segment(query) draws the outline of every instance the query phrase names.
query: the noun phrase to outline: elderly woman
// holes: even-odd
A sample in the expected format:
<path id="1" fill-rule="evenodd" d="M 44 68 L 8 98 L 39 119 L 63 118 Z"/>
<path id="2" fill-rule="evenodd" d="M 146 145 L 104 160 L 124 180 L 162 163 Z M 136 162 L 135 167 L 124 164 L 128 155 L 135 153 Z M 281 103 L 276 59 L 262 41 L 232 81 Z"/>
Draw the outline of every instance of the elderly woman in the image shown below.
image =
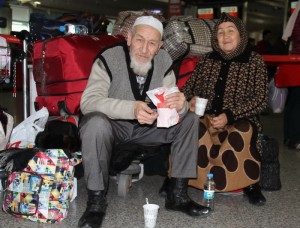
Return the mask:
<path id="1" fill-rule="evenodd" d="M 191 179 L 189 184 L 195 187 L 202 189 L 206 178 L 206 173 L 213 173 L 216 184 L 216 190 L 220 192 L 231 191 L 243 188 L 245 194 L 248 198 L 250 203 L 257 205 L 263 205 L 266 200 L 262 194 L 259 186 L 260 174 L 260 161 L 261 143 L 257 136 L 262 130 L 262 126 L 259 120 L 259 113 L 266 107 L 268 94 L 267 87 L 267 72 L 265 64 L 261 56 L 252 50 L 248 43 L 248 37 L 246 29 L 242 21 L 236 17 L 223 13 L 217 23 L 212 35 L 212 43 L 213 51 L 203 56 L 194 71 L 191 77 L 183 89 L 184 94 L 190 102 L 190 110 L 195 111 L 195 97 L 197 96 L 208 99 L 206 111 L 204 116 L 200 118 L 198 159 L 198 175 L 197 179 Z"/>

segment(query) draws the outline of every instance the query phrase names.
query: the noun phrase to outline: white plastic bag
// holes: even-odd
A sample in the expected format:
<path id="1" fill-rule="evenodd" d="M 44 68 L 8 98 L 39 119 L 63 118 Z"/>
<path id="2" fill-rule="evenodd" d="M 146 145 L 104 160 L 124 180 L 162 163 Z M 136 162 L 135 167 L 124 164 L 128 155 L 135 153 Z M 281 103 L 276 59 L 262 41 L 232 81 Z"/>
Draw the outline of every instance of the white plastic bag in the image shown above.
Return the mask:
<path id="1" fill-rule="evenodd" d="M 157 119 L 157 127 L 168 128 L 179 123 L 179 116 L 175 108 L 171 109 L 171 108 L 165 106 L 164 101 L 165 96 L 172 93 L 179 92 L 179 91 L 178 87 L 167 88 L 165 87 L 160 87 L 146 92 L 148 96 L 156 107 L 157 107 L 158 118 Z"/>
<path id="2" fill-rule="evenodd" d="M 4 150 L 5 149 L 11 135 L 13 129 L 13 125 L 14 121 L 13 117 L 9 114 L 3 111 L 3 114 L 7 116 L 7 120 L 6 131 L 4 129 L 1 122 L 0 123 L 0 150 Z"/>
<path id="3" fill-rule="evenodd" d="M 48 112 L 47 108 L 44 107 L 38 111 L 27 118 L 13 129 L 10 139 L 9 144 L 7 148 L 24 148 L 31 147 L 34 145 L 35 139 L 37 135 L 39 132 L 43 131 L 49 116 L 49 112 Z"/>
<path id="4" fill-rule="evenodd" d="M 269 87 L 269 105 L 273 112 L 274 113 L 282 113 L 285 107 L 286 100 L 288 92 L 287 88 L 280 88 L 276 87 L 274 80 L 274 78 L 270 80 Z"/>

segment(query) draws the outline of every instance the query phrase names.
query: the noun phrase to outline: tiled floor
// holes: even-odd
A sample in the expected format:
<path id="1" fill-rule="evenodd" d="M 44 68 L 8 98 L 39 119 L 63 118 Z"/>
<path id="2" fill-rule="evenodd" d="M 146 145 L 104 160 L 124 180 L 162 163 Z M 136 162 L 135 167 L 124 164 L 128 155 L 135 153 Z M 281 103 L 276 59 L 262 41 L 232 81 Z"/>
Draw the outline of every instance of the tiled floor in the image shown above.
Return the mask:
<path id="1" fill-rule="evenodd" d="M 161 176 L 145 176 L 140 181 L 133 183 L 128 195 L 125 199 L 118 196 L 117 191 L 117 186 L 114 180 L 111 181 L 108 197 L 109 204 L 106 217 L 103 224 L 103 228 L 138 228 L 143 227 L 143 213 L 142 206 L 145 202 L 146 197 L 153 203 L 159 204 L 160 208 L 156 228 L 199 228 L 204 227 L 231 228 L 262 227 L 273 228 L 278 227 L 291 228 L 300 227 L 300 183 L 299 179 L 300 173 L 300 151 L 290 150 L 283 146 L 283 114 L 272 114 L 261 117 L 265 128 L 264 132 L 270 136 L 275 137 L 280 142 L 280 153 L 281 171 L 282 189 L 279 191 L 269 192 L 263 191 L 268 203 L 262 207 L 251 206 L 243 195 L 231 196 L 227 196 L 219 194 L 216 195 L 215 210 L 211 215 L 205 218 L 193 218 L 180 213 L 169 212 L 164 209 L 164 199 L 158 196 L 158 191 L 163 179 Z M 58 228 L 67 228 L 76 227 L 79 218 L 85 209 L 86 199 L 86 193 L 84 181 L 80 180 L 78 184 L 78 196 L 72 204 L 68 215 L 66 219 L 60 223 L 52 225 L 44 224 L 40 224 L 17 218 L 0 211 L 0 227 L 19 228 L 47 227 Z M 8 108 L 8 112 L 14 115 L 16 122 L 22 121 L 22 99 L 19 93 L 17 99 L 13 99 L 10 93 L 0 91 L 0 105 Z M 194 200 L 201 203 L 202 195 L 202 191 L 190 188 L 189 193 Z"/>

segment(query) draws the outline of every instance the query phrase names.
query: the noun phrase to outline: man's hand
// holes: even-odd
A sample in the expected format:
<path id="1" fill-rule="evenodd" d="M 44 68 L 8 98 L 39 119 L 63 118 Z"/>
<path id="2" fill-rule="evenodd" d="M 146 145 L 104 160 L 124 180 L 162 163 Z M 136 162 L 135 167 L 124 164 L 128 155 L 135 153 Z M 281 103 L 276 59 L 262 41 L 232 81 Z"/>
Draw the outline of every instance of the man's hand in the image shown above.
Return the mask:
<path id="1" fill-rule="evenodd" d="M 186 100 L 184 94 L 180 92 L 176 92 L 174 93 L 168 94 L 165 98 L 165 102 L 164 102 L 166 107 L 174 108 L 178 111 L 177 112 L 181 110 L 184 106 L 185 100 Z"/>
<path id="2" fill-rule="evenodd" d="M 215 116 L 211 115 L 209 118 L 211 126 L 216 129 L 222 129 L 226 126 L 228 122 L 227 117 L 225 113 L 223 113 L 217 116 Z"/>
<path id="3" fill-rule="evenodd" d="M 137 120 L 140 124 L 145 124 L 152 125 L 157 118 L 158 116 L 157 112 L 153 110 L 149 107 L 148 107 L 147 103 L 141 101 L 137 101 L 135 105 L 135 108 L 134 113 Z"/>

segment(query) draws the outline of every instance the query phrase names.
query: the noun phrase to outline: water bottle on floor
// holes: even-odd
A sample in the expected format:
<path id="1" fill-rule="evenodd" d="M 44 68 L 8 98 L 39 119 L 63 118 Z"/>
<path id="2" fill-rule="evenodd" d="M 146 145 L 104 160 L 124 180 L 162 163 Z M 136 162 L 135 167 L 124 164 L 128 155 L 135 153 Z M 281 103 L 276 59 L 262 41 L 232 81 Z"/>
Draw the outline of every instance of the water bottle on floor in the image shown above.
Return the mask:
<path id="1" fill-rule="evenodd" d="M 212 173 L 208 173 L 207 175 L 207 179 L 205 183 L 204 182 L 204 187 L 203 204 L 205 206 L 211 208 L 211 210 L 214 210 L 214 206 L 215 188 L 215 183 L 213 178 L 213 174 Z"/>

